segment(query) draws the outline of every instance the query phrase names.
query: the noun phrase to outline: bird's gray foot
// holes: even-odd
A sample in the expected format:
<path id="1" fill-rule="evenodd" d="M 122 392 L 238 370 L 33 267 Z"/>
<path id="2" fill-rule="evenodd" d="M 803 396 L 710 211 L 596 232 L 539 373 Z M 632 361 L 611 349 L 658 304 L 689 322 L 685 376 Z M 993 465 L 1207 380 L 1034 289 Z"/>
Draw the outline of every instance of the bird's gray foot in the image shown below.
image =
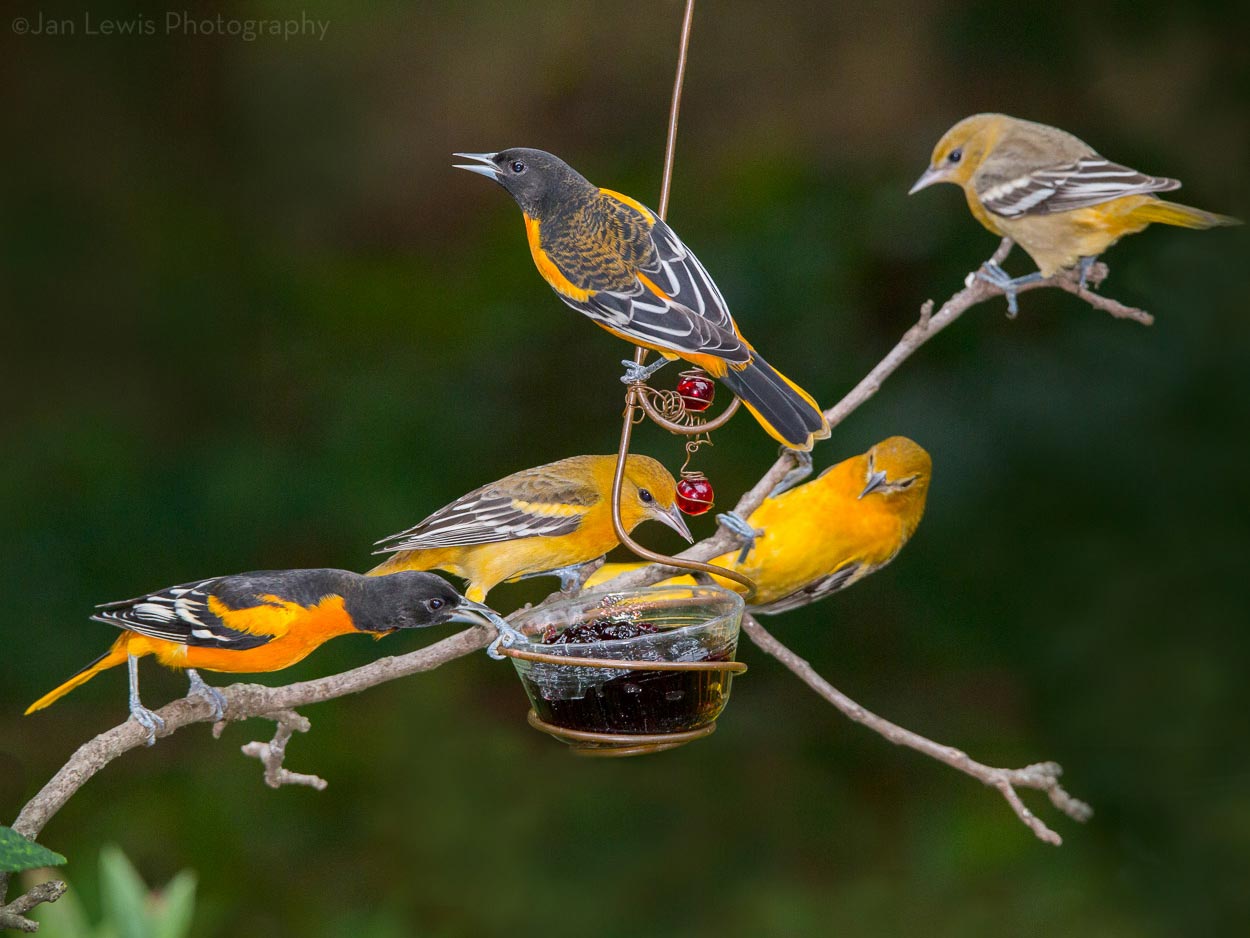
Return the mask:
<path id="1" fill-rule="evenodd" d="M 1015 278 L 1010 277 L 1000 265 L 988 260 L 977 272 L 976 276 L 1003 291 L 1008 303 L 1008 318 L 1014 318 L 1018 313 L 1018 291 L 1020 287 L 1043 279 L 1040 271 Z"/>
<path id="2" fill-rule="evenodd" d="M 1083 290 L 1087 289 L 1087 282 L 1088 276 L 1097 259 L 1095 256 L 1084 256 L 1080 258 L 1078 267 L 1079 273 L 1079 288 Z"/>
<path id="3" fill-rule="evenodd" d="M 813 468 L 813 460 L 810 452 L 795 451 L 783 448 L 783 453 L 789 453 L 794 459 L 796 464 L 770 492 L 769 497 L 775 497 L 796 486 L 812 474 Z"/>
<path id="4" fill-rule="evenodd" d="M 602 556 L 584 563 L 553 569 L 547 573 L 559 576 L 561 592 L 575 595 L 580 592 L 587 580 L 604 564 L 606 557 Z"/>
<path id="5" fill-rule="evenodd" d="M 647 366 L 642 366 L 631 360 L 622 360 L 621 364 L 625 367 L 625 372 L 620 381 L 626 385 L 645 382 L 654 374 L 670 362 L 661 356 L 658 360 Z"/>
<path id="6" fill-rule="evenodd" d="M 756 539 L 764 534 L 763 530 L 756 529 L 733 511 L 717 514 L 716 522 L 742 539 L 743 544 L 736 561 L 739 565 L 744 563 L 755 546 Z"/>
<path id="7" fill-rule="evenodd" d="M 498 637 L 488 646 L 487 651 L 488 656 L 495 660 L 502 660 L 507 657 L 499 651 L 500 647 L 509 647 L 519 643 L 524 644 L 527 640 L 523 633 L 513 628 L 501 617 L 495 616 L 491 620 L 499 632 Z"/>
<path id="8" fill-rule="evenodd" d="M 204 681 L 195 669 L 187 668 L 186 673 L 190 681 L 187 697 L 201 697 L 207 700 L 213 708 L 214 721 L 220 721 L 224 718 L 227 705 L 227 701 L 221 692 Z"/>
<path id="9" fill-rule="evenodd" d="M 128 655 L 129 686 L 129 711 L 132 718 L 147 731 L 147 746 L 154 745 L 157 731 L 163 729 L 165 725 L 164 720 L 156 714 L 142 705 L 139 695 L 138 680 L 138 659 L 133 655 Z"/>

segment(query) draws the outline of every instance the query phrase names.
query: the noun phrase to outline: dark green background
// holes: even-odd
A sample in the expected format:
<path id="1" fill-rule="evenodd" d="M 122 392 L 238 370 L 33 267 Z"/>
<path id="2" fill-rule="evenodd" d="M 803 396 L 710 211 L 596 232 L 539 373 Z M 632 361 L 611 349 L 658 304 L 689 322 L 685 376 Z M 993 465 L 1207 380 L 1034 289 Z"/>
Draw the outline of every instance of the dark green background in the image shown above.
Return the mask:
<path id="1" fill-rule="evenodd" d="M 1025 796 L 1067 840 L 1058 850 L 1036 842 L 992 791 L 847 722 L 757 650 L 715 737 L 670 754 L 623 762 L 582 762 L 524 725 L 525 702 L 510 667 L 480 657 L 307 711 L 315 729 L 291 744 L 290 767 L 326 776 L 329 790 L 268 789 L 237 747 L 268 727 L 194 728 L 108 766 L 44 831 L 91 902 L 98 846 L 118 841 L 152 883 L 192 866 L 202 877 L 197 936 L 757 935 L 1180 935 L 1240 933 L 1250 920 L 1250 698 L 1245 677 L 1250 326 L 1246 231 L 1153 229 L 1113 249 L 1107 293 L 1158 315 L 1152 329 L 1112 319 L 1059 292 L 1027 294 L 1016 322 L 988 303 L 933 341 L 815 453 L 822 467 L 895 433 L 915 437 L 936 461 L 927 519 L 895 565 L 836 599 L 768 624 L 864 705 L 995 765 L 1061 760 L 1071 791 L 1098 810 L 1084 828 Z M 81 5 L 25 1 L 7 5 L 0 31 L 4 142 L 0 183 L 0 285 L 5 375 L 0 472 L 0 821 L 13 814 L 80 742 L 125 716 L 124 674 L 111 671 L 36 718 L 21 709 L 102 650 L 114 633 L 86 620 L 93 604 L 197 577 L 264 567 L 369 566 L 370 545 L 472 487 L 521 467 L 616 446 L 624 346 L 565 309 L 532 271 L 516 207 L 485 180 L 450 170 L 451 152 L 528 145 L 557 151 L 594 180 L 655 204 L 680 10 L 677 2 L 309 5 L 308 16 L 331 20 L 326 39 L 14 36 L 10 15 L 83 18 Z M 1117 161 L 1185 180 L 1182 200 L 1216 211 L 1250 213 L 1250 80 L 1244 11 L 1225 4 L 761 4 L 702 3 L 696 17 L 670 220 L 715 275 L 749 338 L 828 406 L 851 387 L 913 321 L 924 298 L 946 298 L 996 245 L 948 186 L 905 197 L 942 130 L 965 114 L 989 108 L 1063 125 Z M 742 416 L 699 459 L 726 506 L 773 460 L 775 445 Z M 435 635 L 340 640 L 273 682 L 325 674 L 433 640 Z M 182 678 L 145 666 L 145 700 L 154 706 L 183 691 Z M 288 4 L 190 5 L 201 15 L 288 16 Z M 646 427 L 637 445 L 678 468 L 680 444 Z M 92 4 L 95 19 L 149 15 L 163 31 L 165 8 Z M 546 583 L 501 588 L 490 598 L 505 610 L 545 592 Z M 643 540 L 670 550 L 676 537 L 653 525 Z"/>

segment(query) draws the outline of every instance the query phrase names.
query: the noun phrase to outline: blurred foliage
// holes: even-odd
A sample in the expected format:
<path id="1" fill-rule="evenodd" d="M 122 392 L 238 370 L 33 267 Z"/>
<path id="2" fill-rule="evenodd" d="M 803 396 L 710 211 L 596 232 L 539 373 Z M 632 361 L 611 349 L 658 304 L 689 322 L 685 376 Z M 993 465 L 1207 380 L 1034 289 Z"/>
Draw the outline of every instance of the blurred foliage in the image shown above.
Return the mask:
<path id="1" fill-rule="evenodd" d="M 928 517 L 898 562 L 842 596 L 767 624 L 836 684 L 875 711 L 996 765 L 1061 760 L 1072 791 L 1099 812 L 1087 827 L 1052 818 L 1067 843 L 1056 851 L 1038 844 L 991 791 L 853 727 L 756 651 L 714 738 L 668 754 L 608 764 L 580 761 L 524 725 L 525 699 L 509 669 L 480 657 L 308 711 L 314 731 L 293 741 L 287 764 L 328 778 L 328 791 L 269 790 L 236 747 L 266 728 L 232 725 L 221 742 L 195 728 L 111 764 L 59 813 L 43 836 L 69 854 L 72 882 L 97 907 L 101 888 L 79 859 L 118 841 L 150 882 L 193 867 L 202 885 L 193 935 L 652 935 L 1178 935 L 1243 933 L 1250 922 L 1250 693 L 1243 569 L 1250 537 L 1243 470 L 1250 461 L 1250 276 L 1245 229 L 1196 233 L 1156 227 L 1112 249 L 1107 293 L 1158 315 L 1152 329 L 1112 320 L 1059 292 L 1027 294 L 1016 322 L 988 303 L 933 340 L 816 452 L 820 468 L 897 432 L 916 438 L 936 460 Z M 325 40 L 0 35 L 0 93 L 8 139 L 0 182 L 0 291 L 7 384 L 0 420 L 0 596 L 0 820 L 8 820 L 84 739 L 125 717 L 125 674 L 112 671 L 30 719 L 23 707 L 104 649 L 111 631 L 86 619 L 93 604 L 205 575 L 271 567 L 371 565 L 370 544 L 475 486 L 527 465 L 616 447 L 625 346 L 566 310 L 533 272 L 514 205 L 482 179 L 451 171 L 451 152 L 534 144 L 562 154 L 594 180 L 655 204 L 680 10 L 679 2 L 322 4 L 306 13 L 331 20 Z M 1245 9 L 1222 3 L 897 4 L 722 1 L 697 10 L 670 220 L 721 284 L 747 336 L 828 406 L 890 349 L 927 297 L 945 298 L 995 246 L 949 186 L 904 196 L 945 127 L 987 108 L 1063 125 L 1115 160 L 1185 180 L 1184 202 L 1245 217 L 1250 210 L 1250 80 Z M 726 504 L 771 463 L 776 447 L 744 416 L 697 457 Z M 336 641 L 271 682 L 308 678 L 416 647 L 435 635 Z M 190 4 L 205 16 L 284 16 L 281 3 Z M 183 693 L 183 680 L 144 663 L 146 702 Z M 679 467 L 681 443 L 640 427 L 636 446 Z M 490 599 L 506 610 L 553 588 L 543 580 L 499 588 Z M 145 4 L 104 0 L 92 17 L 164 16 Z M 83 19 L 82 4 L 41 0 L 42 16 Z M 672 550 L 676 535 L 642 528 L 645 543 Z"/>
<path id="2" fill-rule="evenodd" d="M 189 934 L 195 911 L 196 878 L 194 873 L 185 870 L 175 875 L 161 891 L 150 891 L 123 852 L 116 845 L 106 845 L 99 852 L 99 872 L 101 915 L 99 923 L 93 926 L 72 886 L 58 901 L 38 906 L 32 917 L 40 923 L 39 934 L 43 938 L 184 938 Z"/>
<path id="3" fill-rule="evenodd" d="M 0 873 L 10 873 L 50 866 L 65 864 L 66 858 L 30 840 L 7 826 L 0 825 Z"/>

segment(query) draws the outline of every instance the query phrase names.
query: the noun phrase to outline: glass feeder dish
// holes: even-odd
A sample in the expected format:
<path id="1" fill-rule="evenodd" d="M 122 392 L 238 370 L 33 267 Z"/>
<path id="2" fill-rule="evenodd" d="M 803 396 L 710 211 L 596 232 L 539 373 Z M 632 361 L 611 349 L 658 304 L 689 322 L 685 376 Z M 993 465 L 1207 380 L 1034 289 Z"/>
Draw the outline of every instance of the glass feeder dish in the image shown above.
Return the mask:
<path id="1" fill-rule="evenodd" d="M 746 665 L 734 660 L 745 601 L 739 594 L 713 585 L 590 592 L 520 613 L 510 623 L 529 640 L 499 649 L 511 658 L 532 704 L 527 718 L 532 726 L 568 744 L 581 755 L 624 756 L 667 750 L 710 734 L 729 697 L 732 675 L 746 670 Z M 627 624 L 655 629 L 632 637 L 563 644 L 551 642 L 570 628 L 611 629 Z"/>

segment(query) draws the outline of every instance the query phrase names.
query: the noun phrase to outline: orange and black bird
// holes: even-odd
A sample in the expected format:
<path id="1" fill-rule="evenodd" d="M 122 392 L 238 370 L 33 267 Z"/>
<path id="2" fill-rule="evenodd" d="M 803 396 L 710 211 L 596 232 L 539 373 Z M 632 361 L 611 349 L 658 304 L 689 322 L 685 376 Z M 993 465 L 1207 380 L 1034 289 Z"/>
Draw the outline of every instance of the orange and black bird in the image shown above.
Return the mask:
<path id="1" fill-rule="evenodd" d="M 541 275 L 564 302 L 616 336 L 663 356 L 647 369 L 626 360 L 625 383 L 644 380 L 667 362 L 680 358 L 697 365 L 739 397 L 770 435 L 791 449 L 809 451 L 815 440 L 829 436 L 828 424 L 813 398 L 766 362 L 741 335 L 721 293 L 697 258 L 653 211 L 628 196 L 595 186 L 556 156 L 537 149 L 515 148 L 493 153 L 456 153 L 477 163 L 456 166 L 495 180 L 512 195 L 522 209 L 532 257 Z"/>
<path id="2" fill-rule="evenodd" d="M 426 627 L 454 621 L 501 626 L 502 620 L 485 605 L 467 600 L 445 581 L 430 573 L 405 572 L 383 577 L 369 577 L 337 568 L 252 572 L 185 583 L 128 600 L 101 605 L 91 619 L 123 629 L 110 650 L 30 706 L 25 714 L 41 710 L 104 670 L 126 662 L 129 670 L 131 716 L 147 730 L 149 746 L 164 721 L 140 703 L 137 659 L 153 654 L 162 665 L 186 671 L 190 680 L 189 694 L 209 699 L 218 720 L 224 716 L 224 697 L 202 680 L 197 669 L 235 673 L 271 672 L 296 664 L 330 638 L 359 632 L 370 633 L 376 638 L 399 629 Z"/>

